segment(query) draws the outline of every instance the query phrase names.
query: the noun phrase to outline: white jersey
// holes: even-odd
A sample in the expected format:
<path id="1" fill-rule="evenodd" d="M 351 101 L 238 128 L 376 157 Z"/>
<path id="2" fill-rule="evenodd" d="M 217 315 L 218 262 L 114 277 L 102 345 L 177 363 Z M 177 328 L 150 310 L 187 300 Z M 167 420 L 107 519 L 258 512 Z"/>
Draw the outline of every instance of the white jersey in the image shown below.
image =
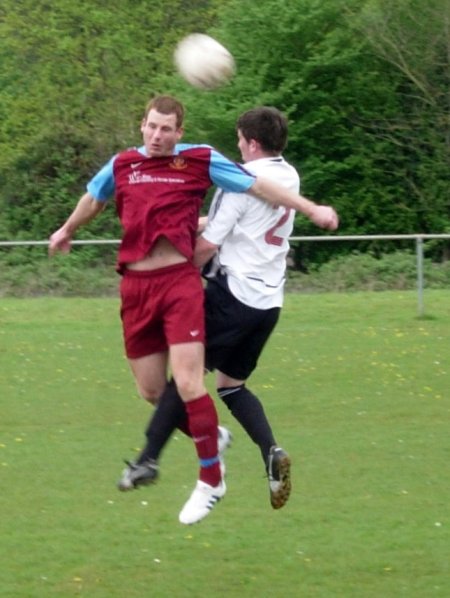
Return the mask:
<path id="1" fill-rule="evenodd" d="M 219 268 L 227 274 L 229 289 L 238 300 L 247 305 L 260 309 L 268 309 L 282 306 L 283 302 L 286 265 L 286 257 L 289 250 L 288 239 L 292 233 L 295 211 L 282 207 L 275 208 L 266 202 L 249 194 L 231 193 L 218 189 L 213 199 L 209 212 L 207 226 L 202 236 L 211 243 L 221 247 L 215 257 L 215 269 Z M 245 168 L 253 174 L 269 179 L 295 192 L 299 193 L 300 181 L 297 171 L 281 157 L 270 157 L 252 161 L 245 164 Z"/>

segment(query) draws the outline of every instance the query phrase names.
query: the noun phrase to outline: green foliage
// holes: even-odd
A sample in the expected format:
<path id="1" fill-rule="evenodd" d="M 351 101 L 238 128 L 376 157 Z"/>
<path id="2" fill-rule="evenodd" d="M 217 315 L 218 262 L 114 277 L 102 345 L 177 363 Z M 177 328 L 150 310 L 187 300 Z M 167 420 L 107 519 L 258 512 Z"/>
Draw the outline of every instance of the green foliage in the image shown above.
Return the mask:
<path id="1" fill-rule="evenodd" d="M 302 191 L 312 198 L 335 205 L 341 215 L 341 231 L 348 234 L 444 232 L 449 224 L 448 165 L 448 106 L 440 119 L 433 118 L 430 111 L 419 111 L 420 102 L 406 73 L 373 47 L 374 38 L 383 43 L 383 37 L 368 36 L 364 23 L 369 15 L 376 24 L 384 15 L 382 2 L 291 0 L 267 0 L 249 5 L 236 0 L 223 7 L 215 33 L 234 53 L 238 66 L 238 75 L 228 88 L 201 98 L 196 92 L 186 93 L 188 100 L 192 97 L 193 123 L 209 131 L 213 142 L 230 153 L 235 152 L 235 136 L 223 126 L 223 120 L 218 111 L 231 120 L 243 110 L 256 104 L 272 104 L 284 110 L 290 117 L 290 139 L 286 156 L 302 173 Z M 415 16 L 413 0 L 406 0 L 400 5 L 389 3 L 389 13 L 398 19 L 386 21 L 393 35 L 400 24 L 408 34 L 407 44 L 412 56 L 409 60 L 414 67 L 413 55 L 422 53 L 428 34 L 439 39 L 427 53 L 429 70 L 435 74 L 435 96 L 441 102 L 448 89 L 449 58 L 442 51 L 446 33 L 444 15 L 450 16 L 446 0 L 436 0 L 421 18 L 414 22 L 405 15 L 405 5 Z M 304 218 L 297 218 L 295 230 L 296 235 L 318 234 L 316 228 Z M 329 256 L 331 251 L 321 244 L 310 247 L 310 257 L 320 262 L 324 252 Z M 360 246 L 346 244 L 341 251 L 348 251 Z M 420 35 L 414 36 L 416 24 L 420 29 Z"/>
<path id="2" fill-rule="evenodd" d="M 330 292 L 404 290 L 411 290 L 417 287 L 418 272 L 416 255 L 407 251 L 397 251 L 392 253 L 381 254 L 380 258 L 370 253 L 362 253 L 354 252 L 349 255 L 342 255 L 331 259 L 323 265 L 314 267 L 307 273 L 289 272 L 287 288 L 292 291 L 325 291 Z M 429 258 L 424 258 L 423 265 L 425 284 L 426 288 L 450 288 L 450 261 L 435 263 Z"/>
<path id="3" fill-rule="evenodd" d="M 77 296 L 88 297 L 117 296 L 119 279 L 114 267 L 116 247 L 108 245 L 75 247 L 69 255 L 58 255 L 51 259 L 46 256 L 46 248 L 36 248 L 24 247 L 4 250 L 0 255 L 0 267 L 2 274 L 0 281 L 0 297 L 59 296 Z M 417 267 L 416 256 L 409 250 L 377 254 L 355 252 L 335 257 L 322 264 L 309 264 L 308 271 L 288 270 L 287 290 L 299 292 L 336 292 L 359 291 L 411 290 L 417 287 Z M 425 287 L 439 289 L 450 288 L 450 260 L 439 263 L 425 257 L 423 265 Z"/>
<path id="4" fill-rule="evenodd" d="M 401 233 L 437 233 L 450 231 L 448 90 L 449 86 L 448 30 L 449 10 L 448 0 L 433 0 L 423 5 L 416 0 L 393 3 L 381 0 L 263 0 L 259 2 L 159 0 L 154 2 L 83 0 L 75 4 L 65 0 L 47 2 L 3 0 L 0 10 L 0 176 L 1 238 L 46 238 L 67 216 L 91 175 L 117 150 L 140 142 L 139 122 L 148 97 L 156 92 L 170 92 L 182 98 L 187 108 L 186 141 L 210 143 L 238 160 L 234 127 L 235 119 L 245 109 L 260 104 L 276 105 L 290 117 L 290 140 L 286 156 L 301 172 L 303 194 L 336 207 L 340 214 L 342 234 Z M 238 73 L 228 86 L 208 93 L 191 88 L 173 71 L 172 54 L 176 41 L 192 30 L 209 32 L 233 51 Z M 117 237 L 120 232 L 112 209 L 86 229 L 88 236 Z M 320 264 L 335 252 L 337 248 L 317 243 L 308 248 L 308 261 Z M 298 217 L 294 228 L 297 235 L 317 234 L 317 230 L 307 219 Z M 433 258 L 448 257 L 448 243 L 436 246 Z M 340 245 L 339 252 L 361 250 L 360 243 Z"/>
<path id="5" fill-rule="evenodd" d="M 317 291 L 376 291 L 397 290 L 411 290 L 417 287 L 417 258 L 413 253 L 405 251 L 398 251 L 394 253 L 383 254 L 378 258 L 368 253 L 359 253 L 355 252 L 349 255 L 341 256 L 331 259 L 320 267 L 312 268 L 308 274 L 300 274 L 292 271 L 289 273 L 288 290 Z M 450 288 L 450 261 L 438 264 L 426 257 L 423 264 L 425 284 L 426 288 Z"/>
<path id="6" fill-rule="evenodd" d="M 2 273 L 0 284 L 0 296 L 50 296 L 54 295 L 63 296 L 109 296 L 117 294 L 119 277 L 114 268 L 115 264 L 116 247 L 106 246 L 85 246 L 81 249 L 73 248 L 70 254 L 66 255 L 59 254 L 49 260 L 47 256 L 47 248 L 21 247 L 4 250 L 0 255 L 0 265 Z"/>
<path id="7" fill-rule="evenodd" d="M 382 110 L 377 119 L 365 122 L 368 130 L 374 138 L 387 140 L 397 151 L 386 156 L 385 164 L 387 168 L 403 178 L 404 191 L 398 199 L 402 210 L 409 210 L 417 231 L 445 231 L 450 215 L 450 198 L 448 190 L 450 162 L 450 128 L 448 94 L 450 83 L 450 66 L 448 50 L 450 39 L 448 24 L 450 17 L 450 6 L 447 0 L 432 0 L 424 5 L 416 0 L 402 0 L 394 5 L 386 0 L 368 2 L 361 12 L 357 24 L 373 51 L 396 74 L 395 89 L 398 98 L 395 112 L 387 114 Z"/>
<path id="8" fill-rule="evenodd" d="M 179 34 L 201 23 L 206 27 L 213 19 L 215 1 L 192 1 L 192 10 L 185 10 L 187 4 L 181 0 L 168 2 L 161 0 L 152 3 L 130 0 L 124 2 L 83 0 L 74 4 L 65 0 L 50 2 L 25 0 L 21 3 L 5 0 L 0 9 L 0 163 L 0 206 L 5 218 L 5 236 L 17 238 L 46 238 L 67 216 L 91 175 L 113 154 L 120 149 L 140 142 L 139 124 L 147 98 L 158 91 L 157 73 L 172 70 L 170 50 Z M 90 232 L 112 238 L 118 234 L 118 226 L 108 219 L 90 227 Z"/>

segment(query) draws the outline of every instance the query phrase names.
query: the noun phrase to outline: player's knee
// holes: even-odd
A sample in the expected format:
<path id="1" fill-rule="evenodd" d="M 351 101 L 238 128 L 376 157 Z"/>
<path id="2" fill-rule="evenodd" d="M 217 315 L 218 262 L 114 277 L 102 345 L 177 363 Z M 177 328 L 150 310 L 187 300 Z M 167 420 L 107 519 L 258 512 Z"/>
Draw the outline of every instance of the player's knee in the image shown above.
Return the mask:
<path id="1" fill-rule="evenodd" d="M 157 405 L 160 397 L 162 393 L 162 389 L 150 387 L 146 387 L 138 385 L 138 391 L 142 399 L 143 399 L 153 405 Z"/>
<path id="2" fill-rule="evenodd" d="M 151 395 L 147 393 L 147 394 L 140 392 L 140 395 L 142 399 L 151 404 L 155 406 L 157 405 L 158 401 L 158 396 L 155 394 L 151 394 Z"/>
<path id="3" fill-rule="evenodd" d="M 199 382 L 194 380 L 193 378 L 181 376 L 176 382 L 178 392 L 183 401 L 188 401 L 199 397 L 206 393 L 206 389 L 203 383 L 203 379 Z"/>

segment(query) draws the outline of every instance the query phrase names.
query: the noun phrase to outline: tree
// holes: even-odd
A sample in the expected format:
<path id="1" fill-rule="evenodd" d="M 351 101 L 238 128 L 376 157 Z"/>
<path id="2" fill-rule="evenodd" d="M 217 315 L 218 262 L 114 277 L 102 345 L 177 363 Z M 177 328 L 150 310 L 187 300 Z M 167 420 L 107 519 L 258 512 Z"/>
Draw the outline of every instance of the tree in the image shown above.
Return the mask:
<path id="1" fill-rule="evenodd" d="M 407 212 L 403 218 L 395 218 L 397 209 L 393 201 L 395 181 L 384 178 L 386 185 L 380 185 L 382 166 L 376 160 L 377 155 L 390 153 L 389 142 L 376 140 L 358 121 L 357 115 L 365 114 L 374 119 L 382 105 L 395 113 L 396 101 L 391 84 L 392 74 L 377 57 L 367 51 L 367 44 L 350 25 L 344 11 L 346 4 L 340 0 L 330 0 L 326 3 L 309 0 L 263 0 L 255 4 L 243 6 L 240 2 L 229 3 L 220 13 L 220 26 L 214 32 L 232 51 L 237 61 L 238 73 L 233 83 L 218 94 L 211 109 L 206 99 L 197 107 L 204 126 L 229 150 L 235 147 L 235 132 L 225 128 L 218 114 L 224 114 L 232 123 L 242 110 L 258 104 L 272 104 L 283 110 L 290 118 L 290 139 L 286 157 L 298 167 L 302 176 L 302 191 L 316 200 L 334 204 L 341 214 L 343 233 L 383 232 L 393 223 L 401 229 L 388 232 L 403 232 L 412 226 Z M 337 250 L 336 243 L 331 246 L 312 244 L 303 249 L 314 260 Z M 297 217 L 295 234 L 317 234 L 317 229 L 304 218 Z"/>
<path id="2" fill-rule="evenodd" d="M 146 97 L 161 91 L 181 96 L 187 108 L 186 141 L 206 141 L 238 160 L 234 124 L 241 111 L 259 104 L 276 105 L 290 118 L 290 140 L 286 156 L 301 172 L 303 194 L 336 206 L 341 216 L 343 234 L 444 232 L 450 229 L 448 188 L 449 156 L 449 0 L 432 0 L 419 6 L 419 0 L 326 0 L 260 0 L 256 3 L 239 0 L 156 0 L 150 5 L 142 0 L 82 0 L 74 4 L 66 0 L 2 0 L 0 7 L 0 201 L 3 216 L 2 234 L 44 237 L 61 222 L 91 174 L 115 151 L 140 140 L 138 126 Z M 173 71 L 172 54 L 176 41 L 192 30 L 209 32 L 231 50 L 237 62 L 237 75 L 229 86 L 208 93 L 191 88 Z M 313 262 L 325 259 L 331 252 L 352 250 L 351 246 L 311 244 L 304 248 Z M 89 231 L 116 237 L 116 220 L 110 210 Z M 295 234 L 317 234 L 317 230 L 305 219 L 297 217 Z"/>
<path id="3" fill-rule="evenodd" d="M 155 0 L 150 4 L 141 0 L 81 0 L 76 3 L 65 0 L 22 0 L 19 4 L 13 0 L 3 0 L 0 9 L 0 118 L 0 200 L 10 236 L 46 236 L 65 217 L 90 176 L 117 150 L 140 141 L 139 124 L 144 105 L 148 98 L 160 91 L 159 82 L 160 73 L 173 70 L 170 54 L 176 38 L 195 26 L 208 26 L 214 18 L 217 0 Z M 116 234 L 116 222 L 111 210 L 108 215 L 94 222 L 90 230 L 107 235 Z"/>
<path id="4" fill-rule="evenodd" d="M 305 194 L 336 206 L 341 214 L 341 232 L 349 234 L 443 232 L 449 228 L 448 193 L 448 18 L 448 0 L 433 0 L 427 9 L 414 0 L 406 0 L 388 5 L 385 1 L 329 0 L 325 3 L 314 0 L 262 0 L 250 5 L 237 1 L 228 3 L 220 13 L 219 26 L 213 32 L 236 56 L 238 72 L 235 82 L 216 96 L 212 106 L 208 98 L 195 104 L 203 126 L 229 150 L 234 148 L 234 136 L 224 125 L 225 118 L 233 121 L 240 111 L 256 104 L 273 104 L 287 113 L 290 119 L 290 141 L 286 155 L 299 169 L 302 175 L 302 188 Z M 407 28 L 408 34 L 402 43 L 412 59 L 421 57 L 417 65 L 427 83 L 427 94 L 436 98 L 428 110 L 409 73 L 377 49 L 384 39 L 373 24 L 384 14 L 390 14 L 389 21 Z M 308 221 L 297 218 L 296 234 L 317 234 Z M 337 249 L 320 244 L 306 249 L 313 258 Z M 420 15 L 420 34 L 414 36 L 414 21 L 406 16 L 412 14 Z M 393 41 L 399 36 L 394 28 L 390 34 Z M 372 25 L 372 36 L 368 36 L 367 25 Z M 432 39 L 431 47 L 427 49 L 427 39 Z M 344 251 L 353 249 L 349 244 Z"/>
<path id="5" fill-rule="evenodd" d="M 408 194 L 407 205 L 417 213 L 416 224 L 419 232 L 444 232 L 450 230 L 450 196 L 449 192 L 450 152 L 450 3 L 446 0 L 434 0 L 424 3 L 414 0 L 403 0 L 393 3 L 382 0 L 375 0 L 367 4 L 357 20 L 358 27 L 376 54 L 397 73 L 398 108 L 394 114 L 381 114 L 378 119 L 362 123 L 375 138 L 385 140 L 397 148 L 398 159 L 395 165 L 402 177 Z"/>

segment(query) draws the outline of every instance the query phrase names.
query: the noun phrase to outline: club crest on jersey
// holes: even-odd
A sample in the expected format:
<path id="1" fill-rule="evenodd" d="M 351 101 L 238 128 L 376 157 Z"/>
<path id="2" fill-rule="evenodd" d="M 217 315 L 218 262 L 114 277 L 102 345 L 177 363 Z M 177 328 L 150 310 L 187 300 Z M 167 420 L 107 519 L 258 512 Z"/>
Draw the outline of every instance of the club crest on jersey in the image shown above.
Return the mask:
<path id="1" fill-rule="evenodd" d="M 186 169 L 188 165 L 184 158 L 180 156 L 176 156 L 170 164 L 169 163 L 170 168 L 177 170 L 182 170 Z"/>

